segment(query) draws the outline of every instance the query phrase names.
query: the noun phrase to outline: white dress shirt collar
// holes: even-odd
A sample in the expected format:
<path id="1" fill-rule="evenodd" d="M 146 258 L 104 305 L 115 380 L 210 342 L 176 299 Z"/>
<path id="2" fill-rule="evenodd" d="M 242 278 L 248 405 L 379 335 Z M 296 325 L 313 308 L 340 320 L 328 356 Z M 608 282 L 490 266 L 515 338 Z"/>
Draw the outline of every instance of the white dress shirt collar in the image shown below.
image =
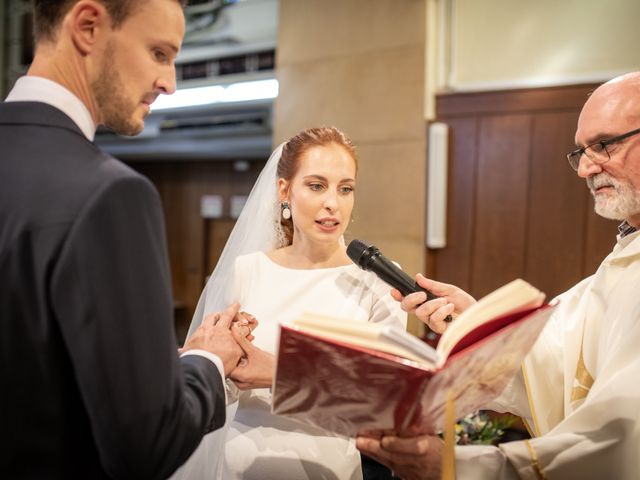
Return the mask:
<path id="1" fill-rule="evenodd" d="M 52 106 L 60 110 L 71 118 L 89 140 L 94 141 L 96 126 L 89 111 L 83 102 L 69 90 L 57 83 L 42 77 L 32 76 L 23 76 L 17 80 L 13 88 L 6 99 L 7 102 L 22 101 L 28 101 L 41 102 Z"/>

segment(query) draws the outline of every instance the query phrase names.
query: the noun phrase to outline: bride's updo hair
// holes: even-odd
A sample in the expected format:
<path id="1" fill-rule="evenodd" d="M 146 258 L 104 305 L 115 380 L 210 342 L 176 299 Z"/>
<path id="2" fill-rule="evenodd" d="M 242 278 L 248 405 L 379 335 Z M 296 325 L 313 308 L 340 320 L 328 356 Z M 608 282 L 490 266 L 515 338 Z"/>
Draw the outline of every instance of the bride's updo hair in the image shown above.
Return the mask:
<path id="1" fill-rule="evenodd" d="M 341 146 L 350 154 L 354 161 L 357 173 L 358 163 L 355 147 L 345 134 L 335 127 L 315 127 L 304 130 L 292 137 L 285 143 L 277 168 L 277 178 L 289 181 L 294 177 L 298 169 L 300 159 L 307 150 L 313 147 L 334 144 Z M 293 222 L 291 218 L 285 220 L 280 214 L 280 222 L 286 238 L 286 245 L 291 245 L 293 238 Z"/>

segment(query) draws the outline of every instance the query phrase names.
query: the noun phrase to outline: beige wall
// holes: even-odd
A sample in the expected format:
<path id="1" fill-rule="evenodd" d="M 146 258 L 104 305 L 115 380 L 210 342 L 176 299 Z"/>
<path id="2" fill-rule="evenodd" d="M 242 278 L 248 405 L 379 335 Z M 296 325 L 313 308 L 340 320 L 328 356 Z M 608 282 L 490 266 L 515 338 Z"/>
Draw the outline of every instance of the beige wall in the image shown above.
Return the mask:
<path id="1" fill-rule="evenodd" d="M 471 90 L 597 82 L 627 71 L 640 69 L 640 0 L 481 0 L 438 0 L 443 8 L 450 8 L 450 59 L 447 86 L 455 90 Z M 447 65 L 440 64 L 438 68 L 447 69 Z"/>
<path id="2" fill-rule="evenodd" d="M 357 145 L 360 162 L 353 224 L 349 227 L 347 240 L 359 238 L 372 242 L 411 273 L 424 270 L 425 128 L 424 120 L 425 0 L 351 0 L 344 2 L 327 2 L 323 0 L 280 0 L 277 74 L 280 85 L 279 96 L 276 102 L 274 142 L 280 142 L 304 128 L 319 125 L 335 125 L 344 131 Z"/>

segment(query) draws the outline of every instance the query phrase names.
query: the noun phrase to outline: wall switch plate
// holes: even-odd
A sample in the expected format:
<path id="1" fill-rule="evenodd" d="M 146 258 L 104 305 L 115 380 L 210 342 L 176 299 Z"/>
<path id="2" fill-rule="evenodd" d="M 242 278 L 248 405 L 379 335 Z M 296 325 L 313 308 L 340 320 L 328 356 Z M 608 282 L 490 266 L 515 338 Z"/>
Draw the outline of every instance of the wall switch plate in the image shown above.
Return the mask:
<path id="1" fill-rule="evenodd" d="M 230 216 L 235 219 L 239 217 L 242 210 L 249 196 L 243 195 L 233 195 L 230 200 Z"/>
<path id="2" fill-rule="evenodd" d="M 223 197 L 220 195 L 203 195 L 201 198 L 200 211 L 202 218 L 221 218 L 223 215 Z"/>

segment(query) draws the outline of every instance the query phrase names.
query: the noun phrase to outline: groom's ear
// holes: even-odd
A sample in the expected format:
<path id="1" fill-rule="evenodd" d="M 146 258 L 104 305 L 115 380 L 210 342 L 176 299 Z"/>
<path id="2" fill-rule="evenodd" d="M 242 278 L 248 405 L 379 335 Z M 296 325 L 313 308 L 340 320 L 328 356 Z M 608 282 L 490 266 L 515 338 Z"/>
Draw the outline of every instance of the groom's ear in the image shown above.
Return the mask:
<path id="1" fill-rule="evenodd" d="M 286 201 L 289 193 L 289 181 L 286 181 L 288 180 L 282 178 L 278 178 L 278 184 L 277 184 L 279 199 L 280 202 Z"/>

